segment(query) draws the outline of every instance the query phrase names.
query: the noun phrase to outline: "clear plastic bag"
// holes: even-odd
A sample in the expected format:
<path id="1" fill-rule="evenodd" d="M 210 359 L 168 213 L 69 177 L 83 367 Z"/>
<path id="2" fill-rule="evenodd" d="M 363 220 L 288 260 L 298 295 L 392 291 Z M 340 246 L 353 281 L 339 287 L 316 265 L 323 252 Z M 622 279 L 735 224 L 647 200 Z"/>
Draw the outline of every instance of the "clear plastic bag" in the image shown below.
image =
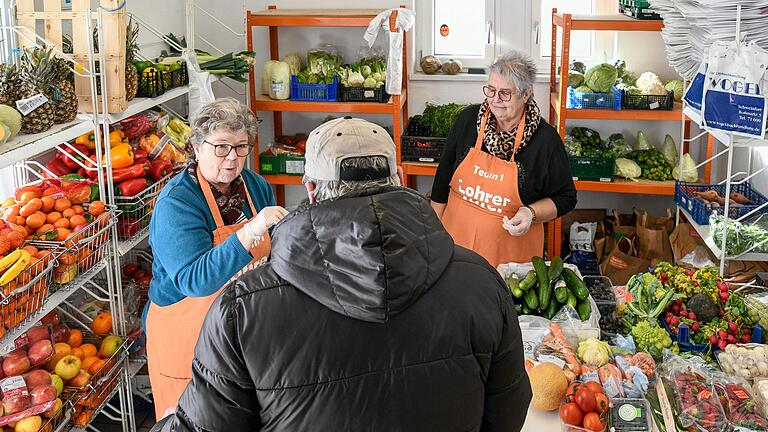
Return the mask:
<path id="1" fill-rule="evenodd" d="M 534 356 L 534 350 L 541 343 L 545 336 L 550 335 L 550 321 L 542 317 L 530 315 L 522 315 L 518 317 L 523 341 L 524 354 L 526 358 L 530 358 Z"/>
<path id="2" fill-rule="evenodd" d="M 585 321 L 581 321 L 577 312 L 572 306 L 568 305 L 563 306 L 557 314 L 553 317 L 552 322 L 557 323 L 561 326 L 564 335 L 566 339 L 571 346 L 578 346 L 579 342 L 593 337 L 599 339 L 600 337 L 600 328 L 599 324 L 600 316 L 599 310 L 591 295 L 588 299 L 591 306 L 591 311 L 590 318 Z"/>
<path id="3" fill-rule="evenodd" d="M 759 404 L 754 403 L 754 396 L 747 381 L 741 378 L 719 372 L 711 373 L 712 382 L 720 401 L 720 404 L 730 424 L 738 430 L 743 430 L 764 431 L 768 430 L 768 421 L 760 411 Z"/>
<path id="4" fill-rule="evenodd" d="M 677 412 L 682 425 L 687 428 L 694 427 L 702 431 L 712 432 L 724 430 L 728 423 L 725 417 L 725 413 L 715 390 L 709 377 L 713 369 L 709 366 L 699 357 L 693 357 L 689 359 L 685 359 L 669 351 L 665 351 L 662 373 L 662 377 L 673 391 L 675 401 L 678 408 Z"/>

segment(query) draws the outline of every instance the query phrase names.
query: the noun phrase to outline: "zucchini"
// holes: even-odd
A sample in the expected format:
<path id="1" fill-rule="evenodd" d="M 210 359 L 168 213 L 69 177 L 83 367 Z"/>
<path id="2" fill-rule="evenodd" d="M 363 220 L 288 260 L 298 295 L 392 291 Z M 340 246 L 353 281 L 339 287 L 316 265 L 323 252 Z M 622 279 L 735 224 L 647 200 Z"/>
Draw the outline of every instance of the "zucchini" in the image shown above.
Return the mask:
<path id="1" fill-rule="evenodd" d="M 530 289 L 536 284 L 537 279 L 535 270 L 530 270 L 522 281 L 520 281 L 519 287 L 522 291 L 526 291 Z"/>
<path id="2" fill-rule="evenodd" d="M 569 290 L 568 295 L 568 297 L 566 303 L 576 309 L 576 308 L 578 304 L 578 300 L 575 295 L 571 292 Z"/>
<path id="3" fill-rule="evenodd" d="M 591 313 L 591 308 L 590 304 L 588 300 L 582 300 L 578 305 L 576 309 L 581 320 L 584 321 L 588 320 Z"/>
<path id="4" fill-rule="evenodd" d="M 565 304 L 567 302 L 569 293 L 568 289 L 564 281 L 560 280 L 560 281 L 555 282 L 554 292 L 556 300 L 561 304 Z"/>
<path id="5" fill-rule="evenodd" d="M 541 308 L 545 310 L 549 305 L 552 292 L 552 287 L 549 282 L 548 272 L 548 268 L 544 261 L 541 257 L 532 257 L 532 263 L 536 272 L 539 287 L 538 288 L 538 303 Z"/>
<path id="6" fill-rule="evenodd" d="M 524 298 L 525 302 L 529 309 L 535 309 L 539 306 L 536 293 L 535 290 L 527 290 L 529 291 L 525 291 Z"/>
<path id="7" fill-rule="evenodd" d="M 586 300 L 589 295 L 589 291 L 586 285 L 578 276 L 575 272 L 568 268 L 564 268 L 562 272 L 562 277 L 570 291 L 580 300 Z"/>
<path id="8" fill-rule="evenodd" d="M 548 274 L 549 280 L 552 284 L 559 279 L 563 269 L 563 262 L 562 258 L 558 256 L 552 259 L 549 269 Z"/>
<path id="9" fill-rule="evenodd" d="M 515 295 L 515 292 L 518 291 L 523 292 L 518 288 L 519 286 L 519 281 L 516 275 L 517 274 L 512 273 L 507 280 L 507 284 L 508 288 L 513 295 L 517 298 L 521 297 L 519 295 Z"/>
<path id="10" fill-rule="evenodd" d="M 555 301 L 551 301 L 549 305 L 543 315 L 545 319 L 551 320 L 555 315 L 559 309 L 559 304 Z"/>

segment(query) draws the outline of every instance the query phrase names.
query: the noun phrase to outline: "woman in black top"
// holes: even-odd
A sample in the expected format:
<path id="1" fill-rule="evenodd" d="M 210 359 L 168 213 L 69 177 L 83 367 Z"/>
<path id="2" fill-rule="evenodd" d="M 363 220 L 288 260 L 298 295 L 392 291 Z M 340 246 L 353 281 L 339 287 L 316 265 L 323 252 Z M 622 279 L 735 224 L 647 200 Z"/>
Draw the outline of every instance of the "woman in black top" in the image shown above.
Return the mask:
<path id="1" fill-rule="evenodd" d="M 457 169 L 470 152 L 476 142 L 483 117 L 487 117 L 482 136 L 481 151 L 504 161 L 515 161 L 518 184 L 508 182 L 503 185 L 508 189 L 517 189 L 519 195 L 512 191 L 510 195 L 519 196 L 520 205 L 509 210 L 499 221 L 505 231 L 514 237 L 525 236 L 531 227 L 563 215 L 576 207 L 577 195 L 570 171 L 569 161 L 562 141 L 556 130 L 541 118 L 539 109 L 532 96 L 536 70 L 535 65 L 528 55 L 513 51 L 498 59 L 490 68 L 488 85 L 482 87 L 486 98 L 481 105 L 470 105 L 457 117 L 447 137 L 446 146 L 437 170 L 431 194 L 432 206 L 442 220 L 452 192 L 456 201 L 468 201 L 466 194 L 460 195 L 461 179 L 457 182 Z M 478 219 L 473 214 L 462 211 L 459 217 L 473 217 L 466 221 L 467 226 L 477 223 Z M 515 147 L 515 140 L 519 123 L 525 126 L 519 144 Z M 495 220 L 480 217 L 480 223 L 495 224 Z M 532 250 L 532 255 L 539 255 L 542 251 Z M 465 172 L 469 173 L 473 169 L 465 165 Z M 464 177 L 464 189 L 468 183 Z"/>

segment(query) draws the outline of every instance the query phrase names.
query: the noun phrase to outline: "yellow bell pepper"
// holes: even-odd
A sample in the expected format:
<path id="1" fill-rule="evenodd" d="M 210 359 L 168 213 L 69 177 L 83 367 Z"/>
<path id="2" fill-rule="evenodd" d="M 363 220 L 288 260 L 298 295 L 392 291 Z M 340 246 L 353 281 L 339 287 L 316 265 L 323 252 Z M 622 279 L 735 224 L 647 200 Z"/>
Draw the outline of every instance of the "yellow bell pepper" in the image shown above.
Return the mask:
<path id="1" fill-rule="evenodd" d="M 120 144 L 116 146 L 111 148 L 111 163 L 113 169 L 117 169 L 124 168 L 130 166 L 134 163 L 134 156 L 132 146 L 129 144 Z M 106 165 L 106 159 L 104 156 L 103 160 Z"/>
<path id="2" fill-rule="evenodd" d="M 110 132 L 109 137 L 110 147 L 113 148 L 123 143 L 125 137 L 122 131 L 123 130 L 114 130 Z"/>
<path id="3" fill-rule="evenodd" d="M 95 149 L 95 145 L 94 136 L 92 132 L 91 132 L 78 136 L 75 140 L 75 144 L 78 144 L 83 145 L 87 148 L 91 150 Z"/>

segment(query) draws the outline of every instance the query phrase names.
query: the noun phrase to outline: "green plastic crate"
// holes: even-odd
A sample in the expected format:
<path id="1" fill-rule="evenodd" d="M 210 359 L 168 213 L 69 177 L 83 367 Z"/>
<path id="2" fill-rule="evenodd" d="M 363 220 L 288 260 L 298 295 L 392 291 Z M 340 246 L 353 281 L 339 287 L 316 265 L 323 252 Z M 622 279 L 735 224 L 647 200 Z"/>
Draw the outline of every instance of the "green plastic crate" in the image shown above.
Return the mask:
<path id="1" fill-rule="evenodd" d="M 623 6 L 635 7 L 637 8 L 646 9 L 651 7 L 650 2 L 647 0 L 619 0 L 619 4 Z"/>
<path id="2" fill-rule="evenodd" d="M 612 182 L 615 175 L 615 158 L 599 158 L 577 157 L 569 157 L 570 166 L 572 175 L 574 181 L 579 180 L 595 180 L 603 182 Z"/>
<path id="3" fill-rule="evenodd" d="M 267 175 L 285 174 L 285 159 L 284 155 L 269 155 L 262 153 L 259 157 L 260 174 Z"/>
<path id="4" fill-rule="evenodd" d="M 284 173 L 290 175 L 304 175 L 305 158 L 302 156 L 281 155 L 284 159 Z"/>

